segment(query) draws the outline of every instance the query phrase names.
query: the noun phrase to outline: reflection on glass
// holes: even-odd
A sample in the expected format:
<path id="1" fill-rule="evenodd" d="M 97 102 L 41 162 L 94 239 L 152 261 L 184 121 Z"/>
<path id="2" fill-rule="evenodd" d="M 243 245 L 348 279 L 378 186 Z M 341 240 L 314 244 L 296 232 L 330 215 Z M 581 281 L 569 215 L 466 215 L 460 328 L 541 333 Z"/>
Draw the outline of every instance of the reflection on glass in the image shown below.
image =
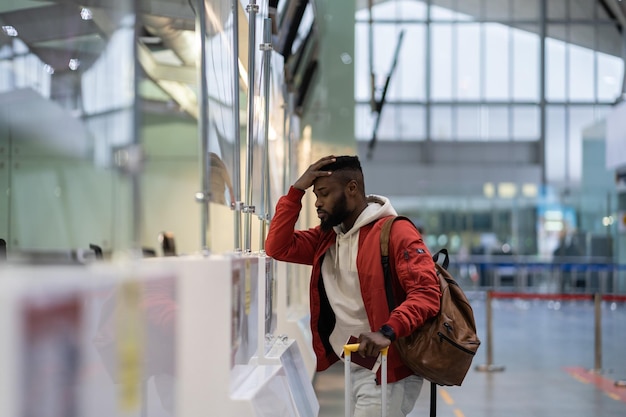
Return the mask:
<path id="1" fill-rule="evenodd" d="M 199 189 L 198 141 L 205 140 L 211 157 L 213 202 L 229 206 L 233 204 L 235 158 L 242 152 L 235 145 L 236 135 L 243 126 L 235 126 L 235 98 L 243 89 L 233 79 L 234 69 L 232 3 L 214 0 L 206 1 L 207 45 L 205 50 L 207 91 L 198 91 L 198 38 L 194 2 L 138 2 L 130 0 L 60 1 L 0 1 L 0 184 L 0 213 L 0 238 L 6 241 L 8 254 L 29 251 L 64 251 L 96 245 L 108 256 L 117 251 L 154 246 L 159 232 L 169 230 L 176 234 L 178 250 L 187 254 L 197 249 L 198 207 L 193 197 Z M 278 77 L 273 85 L 271 120 L 278 135 L 282 136 L 282 62 L 272 62 L 273 72 Z M 207 98 L 208 127 L 205 138 L 198 138 L 198 98 Z M 137 155 L 134 159 L 115 158 L 125 154 Z M 240 16 L 246 13 L 238 3 Z"/>
<path id="2" fill-rule="evenodd" d="M 210 201 L 220 204 L 231 206 L 235 203 L 233 187 L 228 171 L 227 167 L 217 154 L 210 152 L 210 156 L 209 160 L 210 166 L 210 186 L 211 194 Z"/>

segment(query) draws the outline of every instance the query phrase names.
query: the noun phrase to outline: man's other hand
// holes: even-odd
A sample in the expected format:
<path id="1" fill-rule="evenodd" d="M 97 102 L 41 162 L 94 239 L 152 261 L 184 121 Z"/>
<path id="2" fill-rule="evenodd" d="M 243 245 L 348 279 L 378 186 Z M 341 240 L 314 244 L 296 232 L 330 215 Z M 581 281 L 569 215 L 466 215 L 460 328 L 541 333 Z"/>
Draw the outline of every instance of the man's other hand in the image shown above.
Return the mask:
<path id="1" fill-rule="evenodd" d="M 391 345 L 391 341 L 380 332 L 369 332 L 365 333 L 360 333 L 358 340 L 360 345 L 358 352 L 362 357 L 369 356 L 377 356 L 382 349 Z"/>

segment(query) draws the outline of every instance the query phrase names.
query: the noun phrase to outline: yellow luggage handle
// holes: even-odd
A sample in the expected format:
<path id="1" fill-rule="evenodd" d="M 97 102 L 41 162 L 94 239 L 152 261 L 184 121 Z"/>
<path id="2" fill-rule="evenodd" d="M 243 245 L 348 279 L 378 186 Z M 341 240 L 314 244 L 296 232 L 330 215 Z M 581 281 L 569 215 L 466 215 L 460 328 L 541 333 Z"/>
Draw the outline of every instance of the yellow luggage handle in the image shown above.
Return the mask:
<path id="1" fill-rule="evenodd" d="M 354 352 L 358 351 L 358 350 L 360 346 L 359 342 L 354 344 L 348 344 L 344 345 L 344 356 L 347 356 Z M 386 347 L 381 350 L 381 354 L 384 356 L 387 356 L 389 347 Z"/>

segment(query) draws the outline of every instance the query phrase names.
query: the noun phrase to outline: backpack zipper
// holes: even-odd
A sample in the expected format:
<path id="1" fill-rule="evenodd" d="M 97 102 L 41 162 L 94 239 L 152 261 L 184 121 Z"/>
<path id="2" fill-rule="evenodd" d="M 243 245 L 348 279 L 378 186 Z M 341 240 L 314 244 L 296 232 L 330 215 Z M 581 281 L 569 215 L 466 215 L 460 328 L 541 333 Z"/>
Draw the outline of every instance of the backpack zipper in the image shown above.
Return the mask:
<path id="1" fill-rule="evenodd" d="M 469 354 L 474 355 L 476 353 L 472 351 L 457 343 L 447 336 L 442 333 L 443 332 L 437 332 L 438 336 L 440 337 L 440 341 L 444 340 L 446 341 L 455 347 Z"/>

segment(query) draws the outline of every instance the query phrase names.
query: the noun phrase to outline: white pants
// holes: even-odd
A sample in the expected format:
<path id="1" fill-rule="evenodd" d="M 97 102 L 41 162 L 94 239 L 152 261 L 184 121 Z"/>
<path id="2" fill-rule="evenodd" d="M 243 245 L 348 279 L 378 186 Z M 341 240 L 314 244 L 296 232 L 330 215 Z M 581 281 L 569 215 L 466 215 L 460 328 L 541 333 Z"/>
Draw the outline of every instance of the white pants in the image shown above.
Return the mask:
<path id="1" fill-rule="evenodd" d="M 353 405 L 352 412 L 353 417 L 379 417 L 382 415 L 381 408 L 382 403 L 381 398 L 381 385 L 376 384 L 376 376 L 373 372 L 358 365 L 351 364 L 352 404 Z M 387 384 L 387 417 L 404 417 L 411 412 L 415 405 L 423 384 L 423 378 L 413 375 L 397 382 Z"/>

